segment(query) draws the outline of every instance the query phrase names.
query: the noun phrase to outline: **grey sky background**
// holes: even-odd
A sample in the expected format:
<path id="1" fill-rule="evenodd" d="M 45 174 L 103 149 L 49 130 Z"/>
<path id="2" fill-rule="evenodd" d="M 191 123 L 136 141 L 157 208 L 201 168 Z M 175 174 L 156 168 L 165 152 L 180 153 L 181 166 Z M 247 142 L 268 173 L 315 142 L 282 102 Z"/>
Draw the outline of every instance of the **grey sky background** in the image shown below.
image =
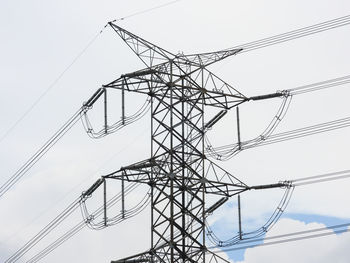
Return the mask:
<path id="1" fill-rule="evenodd" d="M 52 83 L 108 21 L 125 16 L 162 4 L 167 1 L 55 1 L 14 1 L 2 0 L 0 7 L 0 88 L 0 138 Z M 5 260 L 85 190 L 101 175 L 148 157 L 150 150 L 150 124 L 148 115 L 136 123 L 99 141 L 88 138 L 80 122 L 12 189 L 0 201 L 0 262 Z M 172 52 L 196 53 L 223 49 L 350 14 L 350 2 L 344 0 L 276 1 L 183 0 L 172 5 L 120 21 L 120 26 Z M 100 86 L 113 80 L 123 74 L 143 68 L 142 64 L 115 33 L 107 27 L 84 54 L 26 117 L 0 144 L 0 184 L 6 181 Z M 264 94 L 343 76 L 349 75 L 349 25 L 333 30 L 229 58 L 212 67 L 212 71 L 247 96 Z M 349 169 L 348 157 L 350 144 L 349 128 L 245 151 L 227 162 L 217 162 L 247 184 L 262 184 Z M 106 262 L 149 249 L 149 210 L 139 216 L 121 224 L 98 232 L 85 229 L 48 256 L 41 262 Z M 287 233 L 322 224 L 318 218 L 325 216 L 350 221 L 350 211 L 348 193 L 350 182 L 345 180 L 301 187 L 296 189 L 286 213 L 315 216 L 315 221 L 309 222 L 284 217 L 271 234 Z M 242 263 L 269 262 L 346 262 L 350 252 L 345 246 L 349 241 L 349 234 L 275 246 L 247 249 Z M 343 86 L 294 97 L 289 110 L 276 132 L 285 131 L 349 116 L 349 86 Z M 275 115 L 281 99 L 258 103 L 250 102 L 240 108 L 243 139 L 250 139 L 259 135 Z M 247 227 L 260 225 L 276 206 L 283 192 L 276 190 L 243 195 L 243 220 Z M 234 112 L 228 114 L 208 135 L 218 146 L 236 141 Z M 222 220 L 224 228 L 236 223 L 232 209 L 227 205 L 211 221 Z M 127 96 L 126 111 L 131 113 L 141 106 L 145 97 Z M 77 212 L 56 232 L 57 236 L 82 218 Z M 128 199 L 129 205 L 141 198 L 147 189 L 141 189 Z M 116 120 L 120 117 L 120 98 L 116 93 L 115 112 L 111 117 Z M 55 237 L 54 233 L 33 251 L 32 255 Z M 313 256 L 316 249 L 319 253 L 319 259 Z M 288 252 L 290 256 L 288 260 L 284 257 Z M 98 123 L 99 115 L 93 119 Z"/>

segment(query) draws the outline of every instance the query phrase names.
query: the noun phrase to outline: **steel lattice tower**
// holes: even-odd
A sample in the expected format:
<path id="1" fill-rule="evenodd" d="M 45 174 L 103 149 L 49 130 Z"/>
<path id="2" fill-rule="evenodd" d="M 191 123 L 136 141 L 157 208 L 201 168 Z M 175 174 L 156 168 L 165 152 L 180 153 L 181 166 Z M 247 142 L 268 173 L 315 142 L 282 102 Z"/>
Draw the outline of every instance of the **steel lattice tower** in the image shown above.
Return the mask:
<path id="1" fill-rule="evenodd" d="M 114 30 L 143 62 L 147 66 L 144 69 L 124 75 L 101 88 L 85 105 L 92 105 L 103 93 L 107 96 L 106 89 L 113 89 L 144 94 L 151 99 L 151 157 L 143 161 L 123 167 L 117 171 L 105 176 L 103 180 L 110 179 L 148 184 L 151 188 L 151 249 L 146 252 L 113 262 L 228 262 L 206 249 L 205 219 L 216 207 L 224 203 L 229 197 L 254 188 L 246 185 L 235 177 L 206 158 L 204 148 L 204 134 L 209 129 L 230 109 L 250 99 L 246 97 L 231 86 L 207 70 L 208 66 L 238 53 L 242 49 L 229 49 L 216 52 L 188 55 L 181 54 L 175 55 L 141 38 L 110 22 L 109 24 Z M 204 123 L 204 114 L 207 107 L 217 108 L 219 112 L 208 122 Z M 205 208 L 207 195 L 215 195 L 219 197 L 219 201 L 209 208 Z M 100 180 L 84 194 L 89 195 L 103 182 Z M 263 188 L 280 187 L 284 184 L 263 186 Z M 273 97 L 282 95 L 278 94 Z"/>

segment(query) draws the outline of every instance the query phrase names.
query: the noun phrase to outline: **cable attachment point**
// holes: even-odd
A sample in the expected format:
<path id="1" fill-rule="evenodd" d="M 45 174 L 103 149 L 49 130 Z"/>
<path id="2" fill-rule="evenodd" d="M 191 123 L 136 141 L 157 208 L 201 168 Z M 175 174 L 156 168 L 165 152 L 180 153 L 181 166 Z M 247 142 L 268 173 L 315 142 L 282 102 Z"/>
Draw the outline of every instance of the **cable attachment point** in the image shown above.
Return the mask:
<path id="1" fill-rule="evenodd" d="M 99 179 L 86 191 L 82 193 L 82 197 L 90 197 L 95 190 L 104 182 L 104 179 L 101 178 Z"/>
<path id="2" fill-rule="evenodd" d="M 83 107 L 87 108 L 91 108 L 93 105 L 105 91 L 105 89 L 103 88 L 99 88 L 92 96 L 87 102 L 83 103 Z"/>

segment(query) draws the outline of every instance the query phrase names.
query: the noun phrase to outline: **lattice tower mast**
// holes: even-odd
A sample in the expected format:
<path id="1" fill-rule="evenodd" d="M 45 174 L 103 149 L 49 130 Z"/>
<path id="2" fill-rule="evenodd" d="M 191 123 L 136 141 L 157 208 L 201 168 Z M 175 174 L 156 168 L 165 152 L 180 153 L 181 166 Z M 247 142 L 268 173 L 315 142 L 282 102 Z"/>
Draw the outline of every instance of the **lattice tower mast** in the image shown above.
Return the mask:
<path id="1" fill-rule="evenodd" d="M 208 70 L 208 66 L 240 52 L 243 49 L 229 49 L 216 52 L 188 55 L 180 54 L 176 55 L 145 40 L 110 22 L 109 24 L 114 30 L 142 61 L 146 65 L 144 69 L 124 75 L 108 84 L 103 86 L 102 90 L 111 89 L 145 94 L 151 98 L 151 158 L 125 167 L 104 177 L 107 179 L 115 179 L 148 184 L 151 188 L 151 249 L 146 252 L 113 262 L 228 262 L 206 249 L 205 219 L 210 210 L 205 208 L 207 195 L 215 195 L 221 198 L 218 202 L 223 202 L 232 196 L 247 190 L 252 189 L 226 171 L 207 159 L 204 153 L 204 135 L 206 130 L 210 128 L 230 109 L 249 99 Z M 206 107 L 215 107 L 221 111 L 208 122 L 203 122 Z"/>

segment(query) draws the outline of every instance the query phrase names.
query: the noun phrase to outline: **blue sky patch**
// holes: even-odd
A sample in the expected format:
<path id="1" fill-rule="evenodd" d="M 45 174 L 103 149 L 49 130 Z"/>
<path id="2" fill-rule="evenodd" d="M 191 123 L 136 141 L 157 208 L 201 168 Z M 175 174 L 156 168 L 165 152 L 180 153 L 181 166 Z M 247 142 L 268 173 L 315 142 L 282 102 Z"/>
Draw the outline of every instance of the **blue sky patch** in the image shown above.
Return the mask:
<path id="1" fill-rule="evenodd" d="M 311 214 L 291 213 L 287 213 L 283 215 L 282 214 L 282 218 L 287 218 L 297 220 L 303 222 L 307 224 L 312 223 L 319 223 L 323 224 L 327 227 L 349 223 L 350 222 L 350 218 L 340 218 L 328 216 Z M 337 228 L 337 234 L 340 234 L 347 231 L 339 231 Z"/>
<path id="2" fill-rule="evenodd" d="M 328 216 L 318 215 L 312 214 L 290 213 L 282 214 L 282 218 L 297 220 L 303 222 L 307 224 L 312 223 L 319 223 L 323 224 L 328 227 L 349 223 L 350 222 L 350 218 L 340 218 Z M 214 223 L 211 227 L 213 231 L 220 239 L 225 240 L 230 238 L 234 236 L 238 233 L 238 228 L 236 220 L 232 219 L 232 223 L 225 220 L 219 220 Z M 228 251 L 227 254 L 231 260 L 236 261 L 244 261 L 244 254 L 246 249 L 241 249 L 239 250 Z M 245 227 L 247 231 L 255 229 L 257 229 L 262 226 L 254 226 L 249 223 L 249 230 L 247 228 L 247 224 Z M 262 240 L 249 247 L 254 247 L 264 242 Z M 337 234 L 341 234 L 343 232 L 336 229 L 338 231 Z M 257 239 L 263 239 L 265 235 L 262 236 Z M 235 248 L 235 246 L 232 246 L 229 248 Z M 240 245 L 236 245 L 237 249 Z M 245 243 L 240 246 L 245 246 Z"/>

